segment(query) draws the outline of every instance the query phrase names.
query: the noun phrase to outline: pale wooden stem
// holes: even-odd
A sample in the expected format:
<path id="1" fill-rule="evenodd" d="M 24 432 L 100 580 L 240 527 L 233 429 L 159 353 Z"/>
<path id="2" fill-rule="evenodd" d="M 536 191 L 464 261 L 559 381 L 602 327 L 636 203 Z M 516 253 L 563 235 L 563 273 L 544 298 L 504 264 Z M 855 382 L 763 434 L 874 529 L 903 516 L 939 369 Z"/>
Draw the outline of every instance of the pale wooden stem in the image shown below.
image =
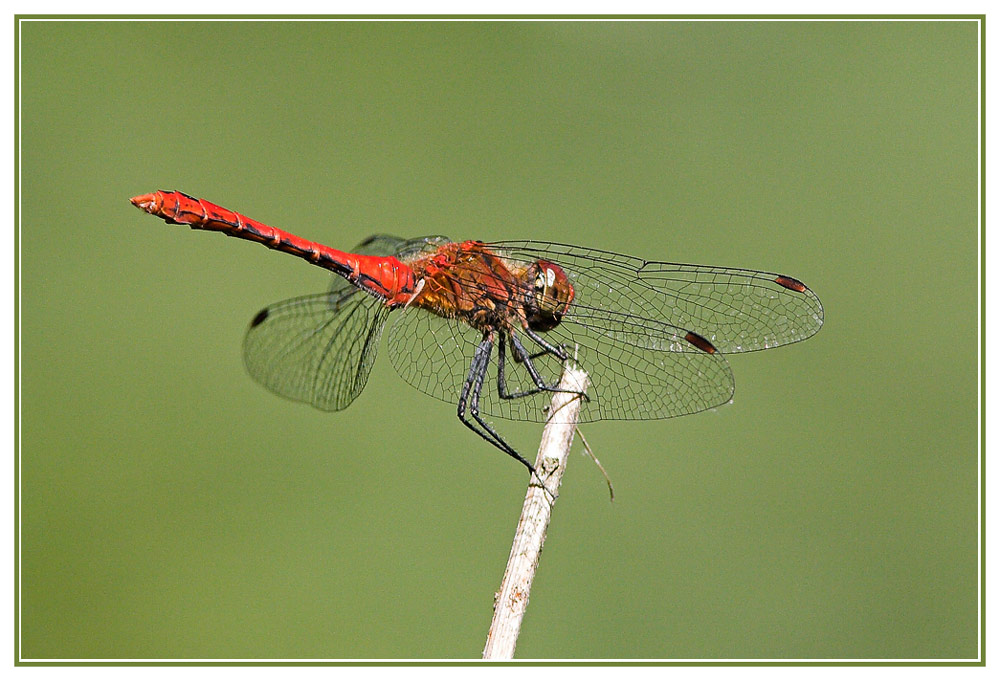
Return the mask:
<path id="1" fill-rule="evenodd" d="M 527 607 L 530 590 L 541 552 L 555 499 L 551 493 L 558 492 L 575 431 L 582 400 L 578 393 L 586 390 L 589 378 L 580 368 L 566 366 L 558 389 L 571 392 L 555 392 L 552 400 L 550 417 L 544 429 L 535 465 L 539 477 L 531 476 L 505 573 L 494 603 L 494 614 L 483 653 L 483 660 L 508 660 L 513 658 L 522 620 Z"/>

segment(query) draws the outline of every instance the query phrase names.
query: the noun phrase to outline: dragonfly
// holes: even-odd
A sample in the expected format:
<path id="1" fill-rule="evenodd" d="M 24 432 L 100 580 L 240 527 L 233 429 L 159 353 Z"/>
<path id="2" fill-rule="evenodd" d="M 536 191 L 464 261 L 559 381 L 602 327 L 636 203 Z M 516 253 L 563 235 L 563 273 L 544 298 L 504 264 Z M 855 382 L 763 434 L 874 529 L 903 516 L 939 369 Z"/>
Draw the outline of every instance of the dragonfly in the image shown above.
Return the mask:
<path id="1" fill-rule="evenodd" d="M 348 253 L 300 237 L 179 191 L 158 191 L 130 198 L 131 204 L 170 223 L 253 241 L 303 259 L 334 274 L 329 290 L 268 305 L 253 317 L 245 336 L 242 353 L 249 376 L 276 394 L 328 411 L 343 410 L 359 396 L 371 373 L 381 336 L 391 316 L 386 343 L 391 364 L 405 381 L 423 393 L 456 405 L 459 420 L 476 434 L 535 473 L 535 467 L 501 436 L 489 418 L 542 422 L 554 418 L 546 406 L 568 361 L 579 365 L 590 378 L 578 419 L 583 422 L 610 419 L 661 419 L 705 411 L 730 402 L 736 386 L 726 355 L 768 349 L 807 339 L 819 331 L 825 318 L 820 300 L 803 282 L 790 276 L 754 270 L 652 261 L 593 248 L 538 241 L 453 241 L 441 235 L 406 239 L 382 234 L 369 237 Z"/>

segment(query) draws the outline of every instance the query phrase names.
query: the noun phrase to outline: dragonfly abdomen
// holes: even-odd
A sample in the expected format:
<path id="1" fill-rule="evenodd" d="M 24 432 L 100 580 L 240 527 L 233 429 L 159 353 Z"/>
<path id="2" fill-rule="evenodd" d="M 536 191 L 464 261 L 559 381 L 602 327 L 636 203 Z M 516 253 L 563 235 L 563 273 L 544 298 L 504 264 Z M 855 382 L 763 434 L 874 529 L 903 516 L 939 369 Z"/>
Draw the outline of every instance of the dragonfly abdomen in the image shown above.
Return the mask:
<path id="1" fill-rule="evenodd" d="M 193 229 L 222 232 L 227 235 L 259 243 L 269 248 L 291 254 L 344 277 L 364 290 L 386 300 L 387 305 L 396 306 L 407 303 L 414 290 L 414 278 L 411 269 L 394 257 L 366 256 L 346 253 L 302 238 L 283 230 L 266 225 L 239 213 L 177 191 L 157 191 L 153 193 L 133 197 L 130 201 L 137 207 L 170 223 L 187 225 Z"/>

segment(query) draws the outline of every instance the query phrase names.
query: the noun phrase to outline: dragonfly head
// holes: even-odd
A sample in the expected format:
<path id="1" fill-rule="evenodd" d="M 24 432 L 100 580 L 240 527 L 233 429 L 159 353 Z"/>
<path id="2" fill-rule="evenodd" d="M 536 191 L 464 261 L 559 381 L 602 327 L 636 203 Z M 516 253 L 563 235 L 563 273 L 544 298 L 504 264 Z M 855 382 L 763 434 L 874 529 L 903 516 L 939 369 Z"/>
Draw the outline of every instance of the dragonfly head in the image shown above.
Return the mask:
<path id="1" fill-rule="evenodd" d="M 525 272 L 525 282 L 531 287 L 525 303 L 525 310 L 528 326 L 535 331 L 549 331 L 561 322 L 563 316 L 568 310 L 574 296 L 574 290 L 562 268 L 554 263 L 544 260 L 538 260 L 529 266 Z"/>

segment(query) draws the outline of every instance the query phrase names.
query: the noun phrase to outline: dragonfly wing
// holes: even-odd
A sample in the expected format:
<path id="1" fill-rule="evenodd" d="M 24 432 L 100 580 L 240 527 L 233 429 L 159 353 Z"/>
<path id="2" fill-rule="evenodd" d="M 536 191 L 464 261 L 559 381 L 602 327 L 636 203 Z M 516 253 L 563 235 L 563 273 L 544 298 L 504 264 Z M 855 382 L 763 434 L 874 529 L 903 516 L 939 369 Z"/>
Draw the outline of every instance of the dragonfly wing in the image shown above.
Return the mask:
<path id="1" fill-rule="evenodd" d="M 563 268 L 574 286 L 576 296 L 566 318 L 575 317 L 583 326 L 595 315 L 612 312 L 643 320 L 658 320 L 676 328 L 692 331 L 705 338 L 721 353 L 731 353 L 755 351 L 801 341 L 815 334 L 823 324 L 823 308 L 817 296 L 798 280 L 780 274 L 743 269 L 649 261 L 636 257 L 560 244 L 528 241 L 510 241 L 491 245 L 503 256 L 515 262 L 530 263 L 540 259 L 550 260 Z M 686 351 L 699 352 L 698 348 L 689 346 Z"/>
<path id="2" fill-rule="evenodd" d="M 437 250 L 442 244 L 450 242 L 450 238 L 440 235 L 434 235 L 409 238 L 404 238 L 382 234 L 377 234 L 366 238 L 353 249 L 353 253 L 378 256 L 394 256 L 404 261 L 413 256 Z"/>
<path id="3" fill-rule="evenodd" d="M 244 340 L 244 360 L 248 371 L 254 379 L 276 394 L 329 411 L 344 410 L 360 393 L 367 381 L 376 356 L 378 342 L 389 310 L 376 298 L 351 287 L 346 290 L 299 297 L 265 307 L 252 321 Z"/>
<path id="4" fill-rule="evenodd" d="M 590 401 L 583 405 L 582 420 L 621 419 L 638 420 L 667 418 L 700 412 L 725 404 L 732 399 L 735 383 L 729 364 L 722 353 L 705 351 L 697 346 L 699 339 L 689 337 L 685 330 L 647 319 L 600 310 L 572 317 L 567 315 L 559 325 L 544 335 L 546 341 L 564 348 L 590 376 L 591 386 L 587 391 Z"/>
<path id="5" fill-rule="evenodd" d="M 659 419 L 699 412 L 724 404 L 732 398 L 735 383 L 728 363 L 720 353 L 687 352 L 692 346 L 683 331 L 657 322 L 642 322 L 624 315 L 602 311 L 600 318 L 593 313 L 585 324 L 570 316 L 544 335 L 546 341 L 561 347 L 590 374 L 589 401 L 583 404 L 579 420 L 583 422 L 607 419 Z M 457 403 L 468 374 L 471 358 L 483 335 L 460 320 L 444 318 L 423 310 L 410 308 L 401 313 L 387 333 L 387 347 L 394 369 L 409 384 L 428 395 L 453 404 Z M 538 391 L 512 400 L 502 397 L 498 385 L 499 339 L 495 342 L 478 406 L 481 415 L 512 420 L 545 422 L 552 396 L 550 391 Z M 516 360 L 509 339 L 505 343 L 504 378 L 505 395 L 529 392 L 536 386 L 523 361 Z M 562 372 L 562 363 L 554 354 L 542 353 L 530 360 L 546 385 L 557 385 Z M 530 355 L 543 350 L 523 333 L 517 337 Z"/>
<path id="6" fill-rule="evenodd" d="M 442 317 L 422 309 L 407 307 L 399 313 L 387 333 L 386 345 L 394 370 L 409 384 L 424 393 L 453 404 L 457 403 L 470 367 L 471 358 L 483 336 L 467 324 L 456 319 Z"/>
<path id="7" fill-rule="evenodd" d="M 395 320 L 387 333 L 387 350 L 394 368 L 401 378 L 419 391 L 453 405 L 458 402 L 469 373 L 472 358 L 484 335 L 461 320 L 439 316 L 423 309 L 407 308 Z M 479 413 L 484 416 L 539 422 L 546 421 L 545 409 L 551 400 L 551 394 L 546 393 L 515 399 L 500 399 L 497 386 L 499 339 L 498 335 L 484 380 L 479 403 Z M 523 364 L 513 360 L 507 342 L 505 369 L 507 394 L 530 390 L 534 385 Z M 561 363 L 546 356 L 533 360 L 547 382 L 558 381 L 561 371 Z"/>
<path id="8" fill-rule="evenodd" d="M 376 357 L 378 342 L 389 311 L 377 298 L 367 295 L 343 277 L 334 275 L 328 292 L 289 300 L 268 306 L 253 319 L 244 339 L 244 360 L 250 376 L 276 394 L 330 411 L 343 410 L 358 396 L 366 384 Z M 360 243 L 353 251 L 361 255 L 395 256 L 405 261 L 449 241 L 441 235 L 406 239 L 388 235 L 373 235 Z"/>

